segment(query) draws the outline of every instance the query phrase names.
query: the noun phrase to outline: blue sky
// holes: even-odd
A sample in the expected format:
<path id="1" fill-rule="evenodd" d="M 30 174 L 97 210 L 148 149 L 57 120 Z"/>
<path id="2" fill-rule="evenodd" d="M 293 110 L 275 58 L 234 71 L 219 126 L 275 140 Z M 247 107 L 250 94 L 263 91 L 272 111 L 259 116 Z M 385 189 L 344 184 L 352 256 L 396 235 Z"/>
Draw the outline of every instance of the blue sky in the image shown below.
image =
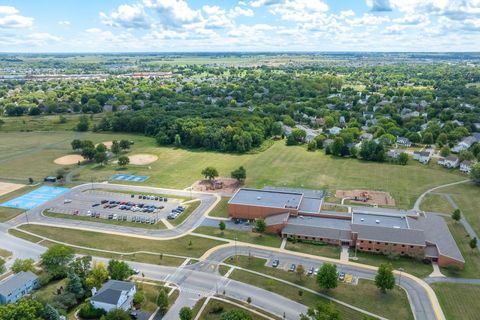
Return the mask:
<path id="1" fill-rule="evenodd" d="M 133 52 L 158 51 L 162 52 L 199 51 L 480 51 L 480 0 L 246 0 L 240 1 L 220 0 L 75 0 L 3 0 L 0 5 L 0 52 Z"/>

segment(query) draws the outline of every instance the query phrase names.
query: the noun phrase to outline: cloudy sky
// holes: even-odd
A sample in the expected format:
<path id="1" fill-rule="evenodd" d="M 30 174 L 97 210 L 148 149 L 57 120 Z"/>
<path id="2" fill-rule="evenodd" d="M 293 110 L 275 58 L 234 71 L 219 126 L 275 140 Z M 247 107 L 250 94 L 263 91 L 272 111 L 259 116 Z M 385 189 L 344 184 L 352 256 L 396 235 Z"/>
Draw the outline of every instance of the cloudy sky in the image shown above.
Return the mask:
<path id="1" fill-rule="evenodd" d="M 0 52 L 114 52 L 157 51 L 161 52 L 206 51 L 480 51 L 480 0 L 242 0 L 40 0 L 2 0 L 0 4 Z"/>

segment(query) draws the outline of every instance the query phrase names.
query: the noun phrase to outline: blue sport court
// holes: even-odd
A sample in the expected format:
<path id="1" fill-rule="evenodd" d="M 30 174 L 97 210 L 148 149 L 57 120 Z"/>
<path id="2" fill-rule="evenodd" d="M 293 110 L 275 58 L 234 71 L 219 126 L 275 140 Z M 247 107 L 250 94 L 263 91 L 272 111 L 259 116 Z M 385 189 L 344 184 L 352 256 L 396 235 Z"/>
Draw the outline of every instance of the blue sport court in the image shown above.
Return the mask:
<path id="1" fill-rule="evenodd" d="M 1 204 L 2 207 L 17 208 L 28 210 L 36 207 L 41 205 L 46 202 L 55 198 L 71 190 L 67 188 L 54 187 L 50 186 L 43 186 L 39 188 L 21 196 L 13 199 Z"/>
<path id="2" fill-rule="evenodd" d="M 149 179 L 149 176 L 139 176 L 124 174 L 116 174 L 111 177 L 112 180 L 121 181 L 125 181 L 142 182 L 147 181 L 145 180 Z"/>

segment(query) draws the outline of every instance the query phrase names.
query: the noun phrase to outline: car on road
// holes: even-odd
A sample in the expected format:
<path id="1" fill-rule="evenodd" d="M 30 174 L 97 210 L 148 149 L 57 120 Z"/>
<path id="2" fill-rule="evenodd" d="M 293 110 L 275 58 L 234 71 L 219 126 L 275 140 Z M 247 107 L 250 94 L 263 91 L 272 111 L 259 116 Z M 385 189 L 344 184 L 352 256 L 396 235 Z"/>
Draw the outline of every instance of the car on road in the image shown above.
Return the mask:
<path id="1" fill-rule="evenodd" d="M 313 267 L 310 267 L 307 273 L 309 275 L 313 275 L 315 270 L 316 269 L 312 266 Z"/>
<path id="2" fill-rule="evenodd" d="M 96 203 L 92 205 L 92 207 L 96 207 L 101 205 L 98 203 Z"/>
<path id="3" fill-rule="evenodd" d="M 338 276 L 339 281 L 344 281 L 345 279 L 345 274 L 344 272 L 340 272 Z"/>
<path id="4" fill-rule="evenodd" d="M 290 272 L 294 272 L 296 269 L 296 265 L 295 264 L 291 264 L 291 265 L 288 271 Z"/>
<path id="5" fill-rule="evenodd" d="M 276 268 L 277 267 L 279 266 L 279 259 L 274 259 L 272 263 L 272 267 Z"/>

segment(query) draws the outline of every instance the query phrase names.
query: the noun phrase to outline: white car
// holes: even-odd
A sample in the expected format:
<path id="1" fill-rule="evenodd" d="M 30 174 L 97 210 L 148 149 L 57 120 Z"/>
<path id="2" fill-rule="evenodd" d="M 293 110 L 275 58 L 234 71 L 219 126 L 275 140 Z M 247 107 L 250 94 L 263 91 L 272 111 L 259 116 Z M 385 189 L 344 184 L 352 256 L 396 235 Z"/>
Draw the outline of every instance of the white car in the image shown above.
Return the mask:
<path id="1" fill-rule="evenodd" d="M 113 215 L 113 220 L 118 220 L 118 215 L 116 214 Z"/>
<path id="2" fill-rule="evenodd" d="M 86 214 L 86 216 L 91 216 L 92 214 L 92 213 L 89 209 Z"/>
<path id="3" fill-rule="evenodd" d="M 73 201 L 69 199 L 65 199 L 64 202 L 64 204 L 70 203 Z"/>

